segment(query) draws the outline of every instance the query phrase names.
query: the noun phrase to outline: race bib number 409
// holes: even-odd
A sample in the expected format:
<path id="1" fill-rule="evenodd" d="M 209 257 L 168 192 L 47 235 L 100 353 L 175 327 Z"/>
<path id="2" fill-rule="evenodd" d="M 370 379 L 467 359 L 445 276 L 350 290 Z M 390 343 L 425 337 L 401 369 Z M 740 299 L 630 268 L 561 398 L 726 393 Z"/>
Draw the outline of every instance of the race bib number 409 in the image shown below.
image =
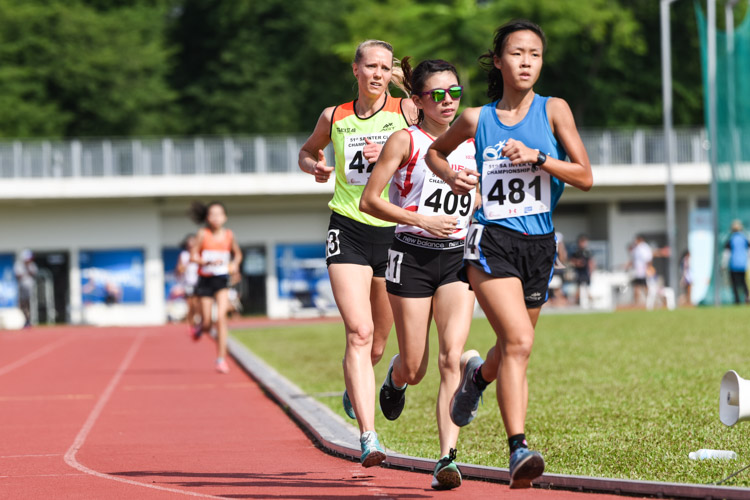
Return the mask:
<path id="1" fill-rule="evenodd" d="M 514 165 L 507 159 L 486 161 L 483 163 L 482 182 L 482 200 L 484 213 L 487 218 L 493 220 L 549 212 L 551 203 L 550 174 L 531 164 Z"/>
<path id="2" fill-rule="evenodd" d="M 457 195 L 453 193 L 447 184 L 430 171 L 428 171 L 425 177 L 418 206 L 418 213 L 426 215 L 448 215 L 458 217 L 457 229 L 462 229 L 467 227 L 473 210 L 476 190 L 472 190 L 469 194 Z"/>
<path id="3" fill-rule="evenodd" d="M 364 156 L 363 150 L 366 145 L 365 138 L 377 144 L 384 145 L 391 133 L 378 133 L 373 134 L 349 135 L 345 137 L 344 147 L 345 167 L 347 183 L 351 185 L 365 185 L 375 164 L 369 163 Z"/>

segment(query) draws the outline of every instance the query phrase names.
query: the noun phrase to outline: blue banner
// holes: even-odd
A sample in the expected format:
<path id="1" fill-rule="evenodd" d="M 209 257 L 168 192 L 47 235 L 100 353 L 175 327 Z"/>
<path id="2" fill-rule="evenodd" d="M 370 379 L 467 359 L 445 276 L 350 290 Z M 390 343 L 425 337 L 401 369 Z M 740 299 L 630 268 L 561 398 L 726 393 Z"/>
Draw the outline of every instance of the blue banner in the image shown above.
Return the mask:
<path id="1" fill-rule="evenodd" d="M 276 260 L 279 291 L 279 297 L 283 299 L 297 299 L 300 308 L 315 308 L 322 309 L 335 308 L 330 282 L 325 261 L 325 243 L 316 243 L 314 244 L 292 244 L 276 246 Z"/>
<path id="2" fill-rule="evenodd" d="M 112 304 L 117 303 L 144 303 L 144 252 L 140 249 L 119 249 L 112 250 L 81 251 L 79 257 L 81 273 L 82 297 L 83 304 L 100 303 Z"/>
<path id="3" fill-rule="evenodd" d="M 14 272 L 15 255 L 11 254 L 0 254 L 0 308 L 16 307 L 18 303 L 18 287 Z"/>
<path id="4" fill-rule="evenodd" d="M 165 300 L 169 301 L 184 295 L 184 290 L 183 290 L 177 275 L 177 263 L 182 249 L 177 247 L 162 248 L 162 258 L 164 270 Z"/>

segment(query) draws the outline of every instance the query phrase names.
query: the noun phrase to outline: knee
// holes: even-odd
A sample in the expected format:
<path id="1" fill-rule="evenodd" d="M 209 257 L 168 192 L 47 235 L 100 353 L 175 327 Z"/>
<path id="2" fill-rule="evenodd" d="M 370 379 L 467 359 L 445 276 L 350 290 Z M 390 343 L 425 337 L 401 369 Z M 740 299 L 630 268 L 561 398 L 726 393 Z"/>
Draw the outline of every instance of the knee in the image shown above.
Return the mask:
<path id="1" fill-rule="evenodd" d="M 374 344 L 373 347 L 371 351 L 371 361 L 373 365 L 375 365 L 382 359 L 384 352 L 384 345 L 376 347 Z"/>
<path id="2" fill-rule="evenodd" d="M 372 324 L 360 324 L 350 329 L 347 333 L 347 342 L 351 347 L 358 348 L 367 347 L 372 344 L 373 336 L 373 328 Z M 382 358 L 382 351 L 380 354 Z"/>
<path id="3" fill-rule="evenodd" d="M 460 371 L 460 365 L 461 349 L 455 349 L 445 352 L 441 352 L 438 357 L 438 366 L 440 374 L 443 378 L 447 375 L 453 374 L 457 375 Z"/>
<path id="4" fill-rule="evenodd" d="M 417 385 L 424 377 L 426 373 L 426 367 L 418 366 L 409 366 L 405 363 L 402 363 L 401 368 L 401 372 L 403 376 L 404 381 L 409 385 Z"/>
<path id="5" fill-rule="evenodd" d="M 523 338 L 519 338 L 513 341 L 505 342 L 503 346 L 503 358 L 512 358 L 527 361 L 530 356 L 533 344 L 533 336 L 524 336 Z"/>

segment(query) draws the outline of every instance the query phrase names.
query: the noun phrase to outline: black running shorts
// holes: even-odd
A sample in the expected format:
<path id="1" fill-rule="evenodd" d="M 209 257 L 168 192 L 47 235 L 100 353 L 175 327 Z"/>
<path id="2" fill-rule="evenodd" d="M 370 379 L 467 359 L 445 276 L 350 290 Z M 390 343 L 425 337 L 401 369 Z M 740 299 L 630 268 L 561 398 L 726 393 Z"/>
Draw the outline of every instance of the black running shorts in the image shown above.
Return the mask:
<path id="1" fill-rule="evenodd" d="M 472 224 L 466 239 L 466 247 L 463 264 L 475 266 L 491 276 L 499 278 L 516 277 L 521 281 L 523 287 L 525 303 L 528 308 L 540 307 L 547 301 L 549 284 L 553 274 L 553 268 L 556 252 L 555 232 L 542 235 L 527 235 L 495 225 Z M 464 268 L 461 273 L 461 278 L 467 281 Z"/>
<path id="2" fill-rule="evenodd" d="M 200 276 L 195 288 L 195 295 L 202 297 L 213 297 L 219 291 L 229 287 L 229 275 L 220 275 L 218 276 Z"/>
<path id="3" fill-rule="evenodd" d="M 391 245 L 395 230 L 395 226 L 383 227 L 376 227 L 361 223 L 336 213 L 332 213 L 328 229 L 326 252 L 326 262 L 328 266 L 338 263 L 356 264 L 372 267 L 374 277 L 384 277 L 387 263 L 388 251 Z"/>
<path id="4" fill-rule="evenodd" d="M 408 233 L 399 233 L 394 237 L 389 254 L 388 267 L 386 273 L 386 286 L 388 293 L 402 297 L 432 297 L 440 286 L 460 280 L 457 273 L 463 267 L 463 240 L 445 240 L 425 238 Z"/>

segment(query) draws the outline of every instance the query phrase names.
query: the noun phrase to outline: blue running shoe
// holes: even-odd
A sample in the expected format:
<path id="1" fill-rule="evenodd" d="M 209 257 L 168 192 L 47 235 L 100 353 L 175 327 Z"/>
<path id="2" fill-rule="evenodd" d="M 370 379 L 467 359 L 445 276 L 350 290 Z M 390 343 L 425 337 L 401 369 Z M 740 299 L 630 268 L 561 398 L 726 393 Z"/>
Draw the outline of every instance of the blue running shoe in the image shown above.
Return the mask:
<path id="1" fill-rule="evenodd" d="M 451 448 L 450 453 L 439 460 L 434 470 L 431 488 L 438 490 L 446 490 L 455 488 L 461 485 L 462 481 L 462 477 L 459 468 L 454 462 L 456 455 L 456 449 Z"/>
<path id="2" fill-rule="evenodd" d="M 544 460 L 542 456 L 539 452 L 529 450 L 528 448 L 522 447 L 516 449 L 510 457 L 510 488 L 513 489 L 527 488 L 531 487 L 531 482 L 543 474 L 545 466 Z"/>
<path id="3" fill-rule="evenodd" d="M 367 431 L 362 434 L 360 440 L 362 453 L 361 458 L 361 465 L 366 468 L 378 465 L 384 461 L 387 456 L 378 439 L 376 431 Z"/>
<path id="4" fill-rule="evenodd" d="M 350 399 L 346 390 L 345 390 L 343 394 L 342 401 L 343 407 L 345 412 L 349 418 L 354 419 L 356 418 Z"/>
<path id="5" fill-rule="evenodd" d="M 473 375 L 476 369 L 483 364 L 484 361 L 476 350 L 471 350 L 464 353 L 461 357 L 460 363 L 461 373 L 461 378 L 459 386 L 451 399 L 450 408 L 450 413 L 451 419 L 456 425 L 461 427 L 467 425 L 475 418 L 483 391 L 476 384 L 473 379 Z"/>
<path id="6" fill-rule="evenodd" d="M 392 421 L 397 419 L 402 412 L 405 404 L 405 393 L 407 385 L 400 389 L 393 386 L 393 382 L 391 376 L 395 359 L 400 355 L 396 353 L 391 360 L 387 373 L 380 390 L 379 399 L 381 410 L 386 418 Z"/>

